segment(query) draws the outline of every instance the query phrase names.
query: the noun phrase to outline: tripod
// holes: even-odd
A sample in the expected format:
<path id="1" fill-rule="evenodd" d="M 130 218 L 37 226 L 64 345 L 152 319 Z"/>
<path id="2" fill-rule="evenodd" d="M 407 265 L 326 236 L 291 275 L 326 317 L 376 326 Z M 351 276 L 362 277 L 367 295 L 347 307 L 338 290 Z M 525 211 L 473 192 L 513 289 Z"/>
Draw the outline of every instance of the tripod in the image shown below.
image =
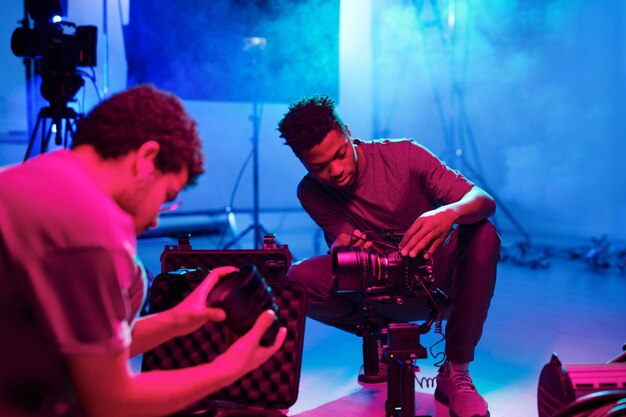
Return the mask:
<path id="1" fill-rule="evenodd" d="M 268 234 L 267 230 L 260 224 L 259 215 L 259 165 L 258 161 L 259 157 L 259 136 L 260 120 L 259 109 L 260 105 L 256 100 L 253 104 L 253 111 L 250 119 L 253 127 L 252 136 L 252 159 L 253 181 L 253 223 L 232 240 L 223 247 L 227 249 L 236 243 L 249 233 L 252 232 L 254 241 L 254 249 L 259 249 L 263 241 L 263 235 Z"/>
<path id="2" fill-rule="evenodd" d="M 41 144 L 40 153 L 46 153 L 53 132 L 55 136 L 55 145 L 69 146 L 69 138 L 74 139 L 75 127 L 77 122 L 81 116 L 73 109 L 64 104 L 63 106 L 54 107 L 52 106 L 47 106 L 40 109 L 35 126 L 31 135 L 25 156 L 24 161 L 28 160 L 35 142 L 37 133 L 41 126 Z"/>

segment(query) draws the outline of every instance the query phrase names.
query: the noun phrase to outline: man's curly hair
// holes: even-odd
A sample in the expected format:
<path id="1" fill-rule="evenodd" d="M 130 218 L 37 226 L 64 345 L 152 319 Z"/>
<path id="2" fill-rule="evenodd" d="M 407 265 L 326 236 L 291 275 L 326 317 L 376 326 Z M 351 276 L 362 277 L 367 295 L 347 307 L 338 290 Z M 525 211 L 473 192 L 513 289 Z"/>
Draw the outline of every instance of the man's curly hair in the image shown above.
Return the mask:
<path id="1" fill-rule="evenodd" d="M 278 127 L 280 136 L 298 157 L 305 151 L 321 143 L 322 141 L 331 130 L 340 130 L 346 134 L 345 125 L 335 110 L 335 103 L 333 99 L 326 95 L 318 94 L 317 95 L 305 97 L 291 104 L 288 111 L 279 122 Z"/>
<path id="2" fill-rule="evenodd" d="M 155 160 L 155 166 L 162 173 L 180 172 L 184 167 L 188 167 L 189 177 L 188 184 L 193 184 L 204 171 L 202 146 L 195 121 L 188 115 L 179 99 L 171 94 L 160 90 L 150 85 L 141 85 L 116 94 L 99 104 L 84 118 L 79 121 L 72 148 L 82 145 L 92 145 L 103 159 L 115 159 L 138 149 L 143 143 L 153 140 L 160 144 L 160 150 Z"/>

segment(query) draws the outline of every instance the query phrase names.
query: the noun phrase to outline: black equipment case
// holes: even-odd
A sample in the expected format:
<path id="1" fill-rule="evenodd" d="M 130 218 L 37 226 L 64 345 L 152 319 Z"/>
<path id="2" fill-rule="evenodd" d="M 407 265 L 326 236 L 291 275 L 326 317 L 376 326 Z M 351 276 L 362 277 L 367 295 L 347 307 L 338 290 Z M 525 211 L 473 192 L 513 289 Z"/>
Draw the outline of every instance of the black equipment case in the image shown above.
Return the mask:
<path id="1" fill-rule="evenodd" d="M 161 256 L 162 271 L 152 282 L 149 297 L 149 313 L 155 313 L 173 307 L 192 291 L 206 274 L 191 274 L 187 269 L 199 269 L 207 271 L 219 266 L 254 264 L 270 286 L 279 310 L 278 317 L 281 326 L 287 327 L 288 333 L 284 345 L 274 356 L 259 368 L 246 375 L 231 385 L 207 397 L 206 402 L 225 402 L 240 406 L 275 410 L 288 408 L 295 403 L 298 393 L 306 312 L 306 290 L 302 284 L 286 281 L 286 273 L 291 265 L 292 257 L 287 245 L 278 245 L 272 240 L 267 238 L 261 250 L 192 250 L 188 236 L 179 238 L 178 245 L 167 245 Z M 177 369 L 211 361 L 230 346 L 235 336 L 223 323 L 207 322 L 204 326 L 192 334 L 173 339 L 145 353 L 142 360 L 142 371 L 165 369 Z"/>

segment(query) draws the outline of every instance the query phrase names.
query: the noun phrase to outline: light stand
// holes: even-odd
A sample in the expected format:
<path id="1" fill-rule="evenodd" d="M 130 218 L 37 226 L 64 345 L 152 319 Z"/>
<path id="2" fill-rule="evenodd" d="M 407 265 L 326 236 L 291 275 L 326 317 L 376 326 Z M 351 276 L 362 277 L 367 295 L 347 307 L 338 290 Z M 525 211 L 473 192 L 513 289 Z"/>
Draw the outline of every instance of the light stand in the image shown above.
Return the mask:
<path id="1" fill-rule="evenodd" d="M 434 25 L 441 33 L 440 38 L 444 47 L 448 50 L 449 64 L 449 72 L 451 77 L 452 99 L 454 109 L 447 121 L 439 93 L 435 92 L 436 103 L 443 131 L 443 136 L 447 143 L 448 150 L 442 155 L 444 160 L 453 161 L 452 165 L 468 173 L 480 183 L 481 188 L 491 195 L 497 203 L 498 210 L 504 214 L 522 237 L 525 244 L 529 245 L 531 240 L 529 234 L 484 179 L 478 156 L 475 139 L 465 106 L 464 87 L 458 79 L 455 57 L 456 47 L 456 32 L 455 23 L 457 19 L 454 0 L 449 6 L 447 19 L 449 33 L 445 34 L 441 22 L 440 12 L 436 1 L 430 1 L 435 19 L 439 24 Z M 476 164 L 472 165 L 468 160 L 463 149 L 466 140 L 476 156 Z M 464 50 L 464 65 L 467 61 L 467 44 Z"/>
<path id="2" fill-rule="evenodd" d="M 477 157 L 477 151 L 473 133 L 464 104 L 464 88 L 456 73 L 457 67 L 455 59 L 456 45 L 455 24 L 459 20 L 456 14 L 456 0 L 448 1 L 448 15 L 446 19 L 442 19 L 437 0 L 424 1 L 412 0 L 412 6 L 415 10 L 416 20 L 420 31 L 424 33 L 429 29 L 435 29 L 449 60 L 448 65 L 448 70 L 450 74 L 451 104 L 449 109 L 444 108 L 442 95 L 436 86 L 435 77 L 435 72 L 427 60 L 426 64 L 427 72 L 431 80 L 435 106 L 444 138 L 446 149 L 441 155 L 441 159 L 447 162 L 452 166 L 466 172 L 487 192 L 496 200 L 498 211 L 506 216 L 522 238 L 524 247 L 530 245 L 530 235 L 493 190 L 489 187 L 481 174 L 482 170 Z M 377 72 L 378 65 L 374 65 L 374 94 L 373 98 L 374 108 L 373 120 L 375 137 L 388 137 L 388 130 L 386 126 L 381 126 L 379 117 L 380 99 L 379 93 L 380 87 L 380 81 Z M 374 22 L 373 29 L 373 48 L 381 48 L 380 30 Z M 466 156 L 465 148 L 466 140 L 475 157 L 475 163 L 471 164 Z M 374 14 L 375 17 L 380 16 L 383 10 L 382 1 L 373 2 L 378 9 Z M 425 43 L 422 47 L 424 57 L 437 56 L 428 50 Z M 428 3 L 431 16 L 427 18 L 420 17 Z M 464 50 L 463 65 L 467 63 L 467 45 Z M 375 57 L 378 51 L 374 51 Z"/>
<path id="3" fill-rule="evenodd" d="M 260 104 L 254 100 L 252 114 L 250 118 L 252 125 L 252 160 L 253 182 L 253 223 L 232 240 L 224 246 L 225 250 L 235 244 L 251 231 L 253 233 L 254 245 L 254 249 L 259 249 L 263 241 L 263 235 L 268 234 L 267 230 L 260 224 L 259 213 L 259 141 L 260 119 L 259 110 Z"/>
<path id="4" fill-rule="evenodd" d="M 254 249 L 259 249 L 263 242 L 263 235 L 268 234 L 267 230 L 260 224 L 259 212 L 259 137 L 261 114 L 260 116 L 261 105 L 256 97 L 253 103 L 252 114 L 250 118 L 252 125 L 252 159 L 253 181 L 253 223 L 227 244 L 223 248 L 227 249 L 239 241 L 250 232 L 253 232 Z M 259 86 L 258 61 L 262 58 L 262 54 L 267 45 L 267 39 L 262 37 L 254 36 L 244 38 L 243 52 L 249 55 L 250 61 L 253 71 L 253 76 L 251 81 L 254 87 L 258 90 Z"/>

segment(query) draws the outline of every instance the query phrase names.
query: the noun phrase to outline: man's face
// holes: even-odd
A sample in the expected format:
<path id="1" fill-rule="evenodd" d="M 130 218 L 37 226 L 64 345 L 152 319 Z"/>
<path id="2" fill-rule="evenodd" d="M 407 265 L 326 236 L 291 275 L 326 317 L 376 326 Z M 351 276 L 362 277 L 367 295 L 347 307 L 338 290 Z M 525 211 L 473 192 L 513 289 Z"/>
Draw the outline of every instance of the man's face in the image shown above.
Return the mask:
<path id="1" fill-rule="evenodd" d="M 118 199 L 118 203 L 122 209 L 132 216 L 134 220 L 136 234 L 139 235 L 144 232 L 149 228 L 155 228 L 158 224 L 158 215 L 164 203 L 175 200 L 178 195 L 188 182 L 188 173 L 186 167 L 179 172 L 162 173 L 156 169 L 148 175 L 142 178 L 137 178 L 133 187 L 129 189 Z"/>
<path id="2" fill-rule="evenodd" d="M 300 159 L 310 174 L 318 181 L 322 183 L 338 189 L 347 189 L 355 184 L 358 174 L 357 154 L 350 137 L 340 130 L 332 130 L 325 137 L 321 143 L 308 150 L 302 152 Z"/>

